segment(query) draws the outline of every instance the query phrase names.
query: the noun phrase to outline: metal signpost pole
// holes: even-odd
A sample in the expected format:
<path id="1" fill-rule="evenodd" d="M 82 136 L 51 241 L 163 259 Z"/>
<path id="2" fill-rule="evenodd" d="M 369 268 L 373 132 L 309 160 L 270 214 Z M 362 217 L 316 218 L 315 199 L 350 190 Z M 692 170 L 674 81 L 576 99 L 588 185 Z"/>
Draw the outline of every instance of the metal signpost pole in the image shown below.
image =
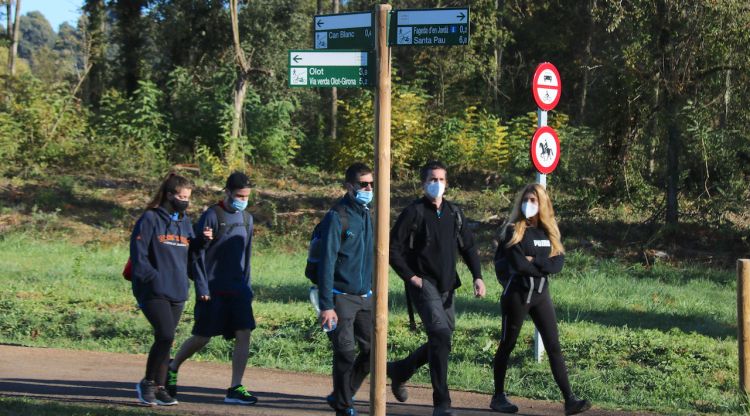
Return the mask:
<path id="1" fill-rule="evenodd" d="M 371 350 L 370 402 L 370 416 L 386 416 L 386 376 L 388 313 L 388 287 L 390 208 L 390 166 L 391 162 L 390 147 L 391 111 L 391 63 L 390 48 L 388 44 L 388 16 L 391 9 L 391 5 L 377 5 L 376 10 L 376 63 L 377 73 L 375 103 L 375 146 L 376 160 L 375 164 L 376 202 L 376 236 L 374 299 L 373 330 L 373 340 Z"/>

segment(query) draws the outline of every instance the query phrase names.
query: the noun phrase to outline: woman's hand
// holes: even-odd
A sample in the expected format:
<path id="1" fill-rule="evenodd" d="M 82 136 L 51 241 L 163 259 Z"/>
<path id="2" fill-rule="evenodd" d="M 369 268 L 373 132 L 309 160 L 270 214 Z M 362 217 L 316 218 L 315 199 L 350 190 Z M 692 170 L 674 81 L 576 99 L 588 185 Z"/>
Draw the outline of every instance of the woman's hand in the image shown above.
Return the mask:
<path id="1" fill-rule="evenodd" d="M 423 279 L 415 275 L 416 276 L 412 276 L 410 279 L 411 284 L 421 289 L 423 286 Z"/>

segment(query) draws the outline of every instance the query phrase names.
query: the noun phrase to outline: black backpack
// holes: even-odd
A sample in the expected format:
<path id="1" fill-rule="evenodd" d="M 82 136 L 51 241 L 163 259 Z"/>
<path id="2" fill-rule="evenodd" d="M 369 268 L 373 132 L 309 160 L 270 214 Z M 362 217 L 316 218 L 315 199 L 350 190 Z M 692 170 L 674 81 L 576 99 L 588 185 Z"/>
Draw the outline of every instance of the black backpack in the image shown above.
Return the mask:
<path id="1" fill-rule="evenodd" d="M 213 209 L 217 217 L 218 229 L 212 240 L 209 244 L 210 245 L 220 240 L 220 238 L 236 227 L 245 227 L 248 235 L 250 234 L 251 220 L 251 214 L 246 211 L 242 210 L 243 222 L 237 223 L 227 224 L 226 213 L 225 209 L 218 204 L 215 204 L 207 209 Z M 197 252 L 191 249 L 189 252 L 189 258 L 188 277 L 194 281 L 195 276 L 195 268 L 199 267 L 199 256 Z M 250 260 L 249 256 L 246 256 L 245 261 L 245 271 L 249 266 Z"/>
<path id="2" fill-rule="evenodd" d="M 415 251 L 414 243 L 415 237 L 419 229 L 424 222 L 424 212 L 425 208 L 421 198 L 412 203 L 416 211 L 416 215 L 410 227 L 409 246 L 409 250 Z M 455 230 L 454 234 L 457 241 L 459 249 L 464 249 L 464 242 L 461 233 L 464 221 L 464 217 L 459 207 L 444 199 L 443 204 L 451 213 L 455 218 Z M 417 331 L 418 329 L 415 322 L 413 304 L 408 292 L 408 287 L 409 283 L 405 281 L 405 288 L 406 301 L 409 319 L 409 326 L 412 331 Z M 429 246 L 430 242 L 430 236 L 429 229 L 425 229 L 425 247 Z"/>
<path id="3" fill-rule="evenodd" d="M 322 240 L 321 231 L 322 220 L 313 229 L 309 244 L 307 261 L 305 269 L 305 275 L 313 284 L 318 285 L 318 265 L 322 256 L 322 249 L 321 244 Z M 328 211 L 334 211 L 338 213 L 342 227 L 342 241 L 346 238 L 346 234 L 348 230 L 348 214 L 344 205 L 340 204 L 337 204 Z"/>

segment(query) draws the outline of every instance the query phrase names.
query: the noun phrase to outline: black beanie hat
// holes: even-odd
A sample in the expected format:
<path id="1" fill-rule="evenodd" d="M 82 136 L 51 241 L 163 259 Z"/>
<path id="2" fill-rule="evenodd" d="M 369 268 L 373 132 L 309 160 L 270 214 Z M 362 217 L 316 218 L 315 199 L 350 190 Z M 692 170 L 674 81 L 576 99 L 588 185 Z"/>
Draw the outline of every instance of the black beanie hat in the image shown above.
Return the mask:
<path id="1" fill-rule="evenodd" d="M 236 171 L 231 174 L 227 179 L 225 189 L 231 192 L 240 189 L 246 188 L 250 188 L 250 184 L 249 177 L 245 174 L 241 172 Z"/>

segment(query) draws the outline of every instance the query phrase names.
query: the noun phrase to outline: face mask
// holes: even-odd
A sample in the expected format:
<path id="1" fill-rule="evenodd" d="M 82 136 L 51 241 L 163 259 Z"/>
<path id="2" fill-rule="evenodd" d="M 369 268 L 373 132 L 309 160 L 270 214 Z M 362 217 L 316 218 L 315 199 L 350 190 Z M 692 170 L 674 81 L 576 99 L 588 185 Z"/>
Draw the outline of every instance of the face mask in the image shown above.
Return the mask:
<path id="1" fill-rule="evenodd" d="M 173 208 L 175 212 L 177 212 L 181 214 L 185 212 L 187 209 L 189 205 L 189 201 L 185 201 L 179 200 L 175 198 L 170 201 Z"/>
<path id="2" fill-rule="evenodd" d="M 244 211 L 247 207 L 249 202 L 245 200 L 245 201 L 234 199 L 231 200 L 231 207 L 238 211 Z"/>
<path id="3" fill-rule="evenodd" d="M 444 193 L 445 189 L 445 184 L 441 182 L 429 182 L 425 187 L 425 192 L 428 197 L 432 199 L 436 199 L 441 197 Z"/>
<path id="4" fill-rule="evenodd" d="M 371 191 L 358 190 L 356 193 L 355 200 L 360 203 L 360 204 L 365 205 L 369 204 L 371 202 L 373 198 L 373 192 Z"/>
<path id="5" fill-rule="evenodd" d="M 527 219 L 534 217 L 538 212 L 538 204 L 534 203 L 527 202 L 523 202 L 521 206 L 521 210 L 524 215 Z"/>

